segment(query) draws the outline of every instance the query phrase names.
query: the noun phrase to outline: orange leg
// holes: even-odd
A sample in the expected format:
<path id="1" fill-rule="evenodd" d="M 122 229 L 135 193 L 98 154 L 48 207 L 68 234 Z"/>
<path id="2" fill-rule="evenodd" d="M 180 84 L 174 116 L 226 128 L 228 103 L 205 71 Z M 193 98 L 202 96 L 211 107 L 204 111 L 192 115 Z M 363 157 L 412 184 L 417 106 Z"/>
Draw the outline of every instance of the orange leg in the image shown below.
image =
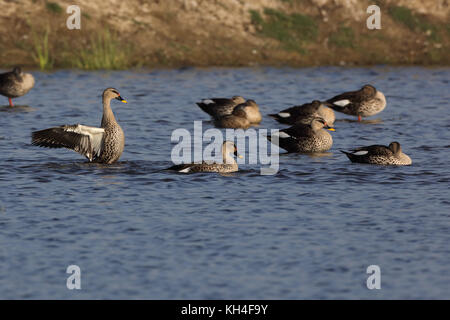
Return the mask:
<path id="1" fill-rule="evenodd" d="M 359 114 L 358 116 L 358 121 L 361 122 L 362 120 L 362 118 Z"/>
<path id="2" fill-rule="evenodd" d="M 12 99 L 10 98 L 8 98 L 10 107 L 13 107 Z"/>

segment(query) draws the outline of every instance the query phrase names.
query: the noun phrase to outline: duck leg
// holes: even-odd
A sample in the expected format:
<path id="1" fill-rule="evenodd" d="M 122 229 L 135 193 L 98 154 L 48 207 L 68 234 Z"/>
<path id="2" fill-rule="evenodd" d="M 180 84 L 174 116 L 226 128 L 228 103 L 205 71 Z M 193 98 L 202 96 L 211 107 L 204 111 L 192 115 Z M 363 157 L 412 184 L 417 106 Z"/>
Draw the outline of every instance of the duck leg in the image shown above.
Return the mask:
<path id="1" fill-rule="evenodd" d="M 361 122 L 362 120 L 362 119 L 361 115 L 358 115 L 358 122 Z"/>
<path id="2" fill-rule="evenodd" d="M 9 102 L 9 106 L 12 107 L 13 107 L 12 99 L 10 98 L 8 98 Z"/>

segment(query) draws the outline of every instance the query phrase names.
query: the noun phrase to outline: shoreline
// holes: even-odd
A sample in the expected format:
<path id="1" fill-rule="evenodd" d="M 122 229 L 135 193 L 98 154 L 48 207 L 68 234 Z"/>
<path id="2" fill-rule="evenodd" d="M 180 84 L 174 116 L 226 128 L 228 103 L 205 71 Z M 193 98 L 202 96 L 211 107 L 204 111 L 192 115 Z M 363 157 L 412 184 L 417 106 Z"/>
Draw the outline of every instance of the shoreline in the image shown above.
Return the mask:
<path id="1" fill-rule="evenodd" d="M 81 30 L 69 30 L 65 24 L 69 16 L 65 11 L 70 2 L 65 0 L 42 1 L 35 3 L 31 0 L 25 0 L 18 3 L 0 0 L 0 5 L 6 10 L 0 13 L 0 67 L 6 69 L 16 65 L 44 70 L 61 69 L 72 69 L 95 70 L 101 69 L 124 70 L 136 67 L 159 68 L 218 67 L 289 67 L 298 68 L 320 66 L 347 66 L 397 65 L 450 66 L 450 6 L 445 6 L 445 0 L 413 0 L 407 1 L 377 0 L 380 9 L 381 29 L 368 30 L 366 21 L 370 15 L 365 11 L 372 1 L 362 0 L 356 1 L 334 0 L 331 4 L 323 0 L 278 0 L 218 1 L 190 0 L 146 3 L 142 4 L 137 0 L 131 0 L 112 8 L 105 8 L 105 3 L 113 0 L 95 1 L 80 0 L 81 20 Z"/>

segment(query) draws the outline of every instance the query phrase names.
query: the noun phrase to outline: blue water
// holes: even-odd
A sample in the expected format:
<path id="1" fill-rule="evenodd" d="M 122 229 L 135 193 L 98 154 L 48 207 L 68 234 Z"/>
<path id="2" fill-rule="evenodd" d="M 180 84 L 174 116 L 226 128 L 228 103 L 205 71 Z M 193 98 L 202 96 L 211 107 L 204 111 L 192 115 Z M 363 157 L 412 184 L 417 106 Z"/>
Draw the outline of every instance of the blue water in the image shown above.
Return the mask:
<path id="1" fill-rule="evenodd" d="M 20 107 L 10 110 L 2 106 L 0 114 L 0 299 L 110 299 L 375 299 L 450 298 L 450 198 L 449 190 L 450 68 L 374 68 L 242 69 L 201 69 L 107 72 L 58 71 L 51 73 L 34 72 L 37 85 L 28 95 L 14 100 Z M 256 100 L 264 116 L 260 128 L 284 128 L 266 115 L 293 105 L 331 97 L 342 92 L 359 88 L 369 82 L 385 93 L 388 103 L 386 109 L 366 123 L 356 123 L 352 117 L 337 113 L 333 146 L 329 153 L 320 157 L 292 154 L 280 156 L 280 171 L 275 175 L 261 176 L 258 165 L 240 165 L 240 172 L 226 176 L 215 174 L 182 175 L 160 170 L 171 165 L 171 132 L 177 128 L 193 129 L 193 120 L 204 120 L 203 129 L 212 128 L 207 116 L 194 103 L 202 98 L 239 95 Z M 112 107 L 126 135 L 126 147 L 119 163 L 109 166 L 86 163 L 83 157 L 71 150 L 51 150 L 30 146 L 31 131 L 64 124 L 100 125 L 101 116 L 101 91 L 108 86 L 114 86 L 129 103 L 125 105 L 115 101 Z M 406 167 L 387 167 L 353 164 L 338 150 L 370 144 L 387 144 L 398 140 L 414 164 Z M 381 270 L 381 290 L 369 290 L 366 286 L 366 267 L 377 264 Z M 66 267 L 73 264 L 81 268 L 81 290 L 68 290 Z M 0 96 L 0 104 L 7 105 L 7 99 Z"/>

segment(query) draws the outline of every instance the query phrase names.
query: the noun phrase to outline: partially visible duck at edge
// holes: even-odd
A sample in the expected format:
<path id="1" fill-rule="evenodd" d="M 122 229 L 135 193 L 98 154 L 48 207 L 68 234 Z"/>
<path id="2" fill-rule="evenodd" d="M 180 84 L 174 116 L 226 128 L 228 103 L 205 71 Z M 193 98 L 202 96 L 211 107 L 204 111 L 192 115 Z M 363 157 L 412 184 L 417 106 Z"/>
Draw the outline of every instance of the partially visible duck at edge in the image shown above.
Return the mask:
<path id="1" fill-rule="evenodd" d="M 12 99 L 23 96 L 27 93 L 34 87 L 35 81 L 33 76 L 29 73 L 24 73 L 20 67 L 15 67 L 12 71 L 0 74 L 0 94 L 7 97 L 9 101 L 9 106 L 13 107 Z"/>

